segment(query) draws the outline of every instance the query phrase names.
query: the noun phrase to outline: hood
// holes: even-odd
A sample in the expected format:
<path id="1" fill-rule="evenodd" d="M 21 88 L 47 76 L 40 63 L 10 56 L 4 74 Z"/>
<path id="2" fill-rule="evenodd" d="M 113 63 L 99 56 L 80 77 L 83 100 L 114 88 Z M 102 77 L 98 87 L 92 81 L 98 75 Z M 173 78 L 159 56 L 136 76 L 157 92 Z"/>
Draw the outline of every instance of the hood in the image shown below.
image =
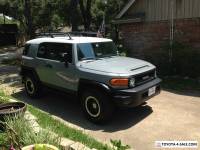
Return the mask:
<path id="1" fill-rule="evenodd" d="M 84 69 L 88 69 L 90 70 L 103 72 L 121 74 L 135 74 L 153 69 L 155 66 L 145 61 L 137 59 L 127 57 L 123 57 L 117 56 L 116 57 L 104 58 L 96 60 L 91 60 L 83 61 L 79 62 L 79 64 L 80 68 Z"/>

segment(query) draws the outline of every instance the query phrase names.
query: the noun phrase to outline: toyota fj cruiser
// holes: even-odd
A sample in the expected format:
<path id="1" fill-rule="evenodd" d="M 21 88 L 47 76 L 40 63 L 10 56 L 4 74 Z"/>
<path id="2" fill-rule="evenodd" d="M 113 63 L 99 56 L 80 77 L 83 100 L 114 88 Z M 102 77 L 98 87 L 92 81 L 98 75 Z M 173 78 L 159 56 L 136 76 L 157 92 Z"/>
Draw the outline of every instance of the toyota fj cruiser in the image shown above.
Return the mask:
<path id="1" fill-rule="evenodd" d="M 113 111 L 116 106 L 129 107 L 133 107 L 141 105 L 150 98 L 160 93 L 160 84 L 161 80 L 156 76 L 156 66 L 142 60 L 119 56 L 115 45 L 112 40 L 104 38 L 90 37 L 70 37 L 46 37 L 34 39 L 27 42 L 24 49 L 22 58 L 21 73 L 23 83 L 24 83 L 27 94 L 31 97 L 38 97 L 42 91 L 42 87 L 45 86 L 66 92 L 71 92 L 75 94 L 79 97 L 82 108 L 88 119 L 94 122 L 101 122 L 107 120 L 111 117 Z"/>

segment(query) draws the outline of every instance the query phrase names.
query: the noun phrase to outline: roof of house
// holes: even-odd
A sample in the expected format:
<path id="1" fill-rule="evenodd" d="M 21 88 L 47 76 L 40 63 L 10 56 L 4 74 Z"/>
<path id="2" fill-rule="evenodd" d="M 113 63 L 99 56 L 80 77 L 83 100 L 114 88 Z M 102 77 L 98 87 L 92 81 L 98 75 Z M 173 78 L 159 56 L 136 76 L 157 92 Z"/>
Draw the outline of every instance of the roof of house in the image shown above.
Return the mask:
<path id="1" fill-rule="evenodd" d="M 172 0 L 129 0 L 120 12 L 113 21 L 115 25 L 116 24 L 119 24 L 140 22 L 161 21 L 168 21 L 172 19 L 172 13 L 174 19 L 183 19 L 196 18 L 200 17 L 200 10 L 199 8 L 200 4 L 200 0 L 188 0 L 186 1 L 187 3 L 180 1 L 176 0 L 170 1 Z"/>
<path id="2" fill-rule="evenodd" d="M 125 6 L 119 13 L 116 17 L 116 19 L 120 19 L 127 11 L 135 2 L 137 0 L 130 0 Z"/>

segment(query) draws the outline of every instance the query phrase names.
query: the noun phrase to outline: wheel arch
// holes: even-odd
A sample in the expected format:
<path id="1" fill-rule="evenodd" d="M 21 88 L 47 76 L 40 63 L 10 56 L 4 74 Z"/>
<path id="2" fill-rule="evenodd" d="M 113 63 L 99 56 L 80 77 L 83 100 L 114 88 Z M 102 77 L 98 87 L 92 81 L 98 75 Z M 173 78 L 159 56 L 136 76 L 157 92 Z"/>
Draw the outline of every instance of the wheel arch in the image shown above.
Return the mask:
<path id="1" fill-rule="evenodd" d="M 85 79 L 80 79 L 79 81 L 78 92 L 78 96 L 80 96 L 83 91 L 88 88 L 92 88 L 99 89 L 103 91 L 108 94 L 110 94 L 111 90 L 109 86 L 103 83 L 96 81 Z"/>
<path id="2" fill-rule="evenodd" d="M 21 69 L 20 74 L 22 77 L 22 82 L 24 82 L 24 77 L 28 74 L 33 76 L 36 80 L 40 82 L 40 81 L 39 77 L 35 69 L 31 67 L 23 66 L 21 66 Z"/>

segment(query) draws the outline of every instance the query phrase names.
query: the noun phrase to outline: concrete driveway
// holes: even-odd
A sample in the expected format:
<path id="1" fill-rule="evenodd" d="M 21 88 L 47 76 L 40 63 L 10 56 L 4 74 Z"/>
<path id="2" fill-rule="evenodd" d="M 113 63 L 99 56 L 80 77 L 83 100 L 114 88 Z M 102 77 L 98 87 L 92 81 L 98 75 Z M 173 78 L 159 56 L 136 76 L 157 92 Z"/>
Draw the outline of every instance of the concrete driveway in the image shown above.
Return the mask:
<path id="1" fill-rule="evenodd" d="M 200 142 L 200 92 L 195 93 L 191 92 L 178 93 L 167 91 L 162 91 L 161 94 L 152 99 L 148 101 L 147 105 L 146 105 L 132 109 L 124 110 L 117 110 L 113 117 L 111 121 L 105 125 L 98 126 L 91 123 L 86 120 L 85 119 L 74 96 L 67 95 L 62 93 L 45 91 L 43 97 L 39 99 L 35 100 L 31 99 L 27 97 L 21 85 L 19 90 L 15 90 L 11 93 L 13 97 L 37 107 L 51 114 L 60 118 L 69 125 L 83 130 L 87 133 L 99 140 L 103 142 L 108 142 L 112 139 L 121 139 L 124 144 L 128 144 L 133 148 L 137 150 L 146 150 L 155 149 L 154 142 L 157 140 L 194 140 Z M 16 88 L 17 87 L 8 85 L 10 89 Z M 16 72 L 12 71 L 10 73 L 14 74 Z M 1 72 L 0 77 L 2 77 Z"/>

